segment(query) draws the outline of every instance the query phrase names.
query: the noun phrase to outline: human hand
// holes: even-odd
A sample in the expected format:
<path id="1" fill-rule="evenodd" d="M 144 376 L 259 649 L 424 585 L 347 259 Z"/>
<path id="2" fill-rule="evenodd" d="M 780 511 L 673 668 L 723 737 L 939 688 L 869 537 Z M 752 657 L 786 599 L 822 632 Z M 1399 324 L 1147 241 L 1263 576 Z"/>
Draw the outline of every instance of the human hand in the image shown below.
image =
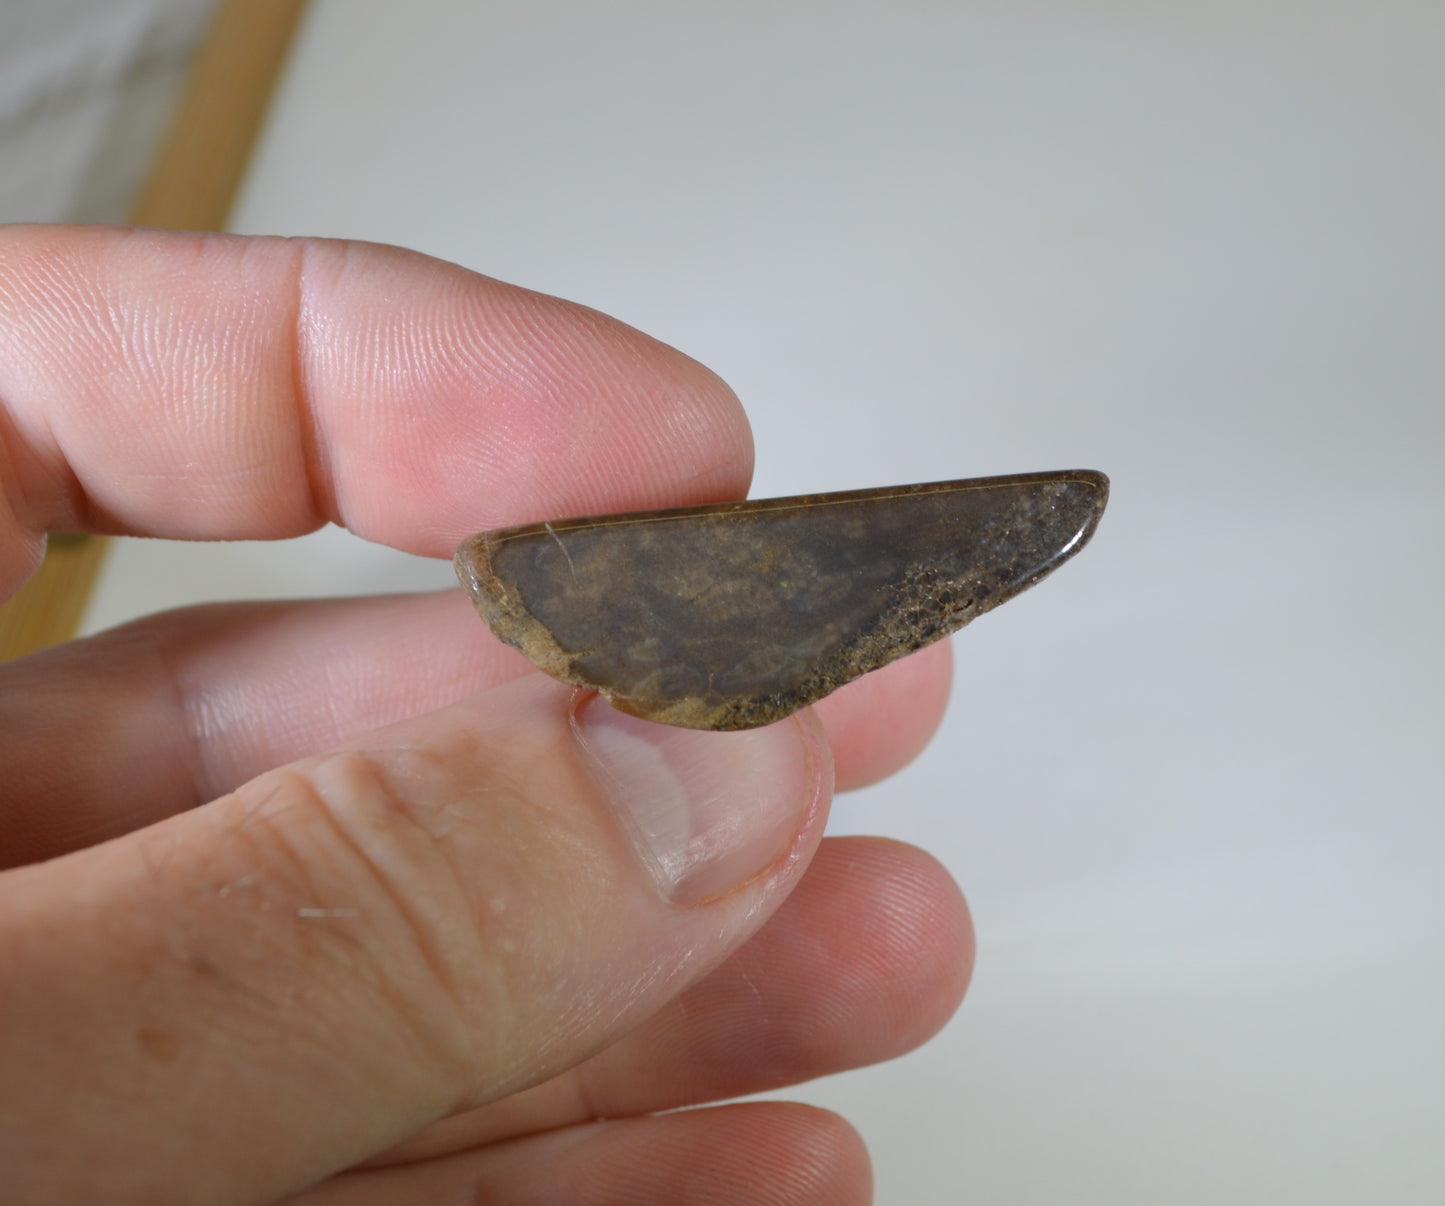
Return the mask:
<path id="1" fill-rule="evenodd" d="M 458 590 L 437 595 L 201 607 L 156 617 L 0 667 L 0 1143 L 6 1202 L 328 1203 L 852 1203 L 869 1201 L 866 1154 L 847 1124 L 823 1112 L 769 1101 L 662 1114 L 891 1057 L 926 1039 L 956 1008 L 972 961 L 968 914 L 947 874 L 921 851 L 878 839 L 819 839 L 831 792 L 881 778 L 916 754 L 940 718 L 950 674 L 946 642 L 857 681 L 811 711 L 748 734 L 695 733 L 637 722 L 542 676 L 491 637 Z M 392 248 L 134 231 L 0 228 L 0 598 L 37 565 L 46 530 L 88 530 L 198 539 L 289 537 L 329 522 L 420 555 L 445 556 L 471 531 L 555 516 L 711 502 L 744 494 L 752 465 L 747 423 L 727 387 L 688 358 L 596 313 Z"/>

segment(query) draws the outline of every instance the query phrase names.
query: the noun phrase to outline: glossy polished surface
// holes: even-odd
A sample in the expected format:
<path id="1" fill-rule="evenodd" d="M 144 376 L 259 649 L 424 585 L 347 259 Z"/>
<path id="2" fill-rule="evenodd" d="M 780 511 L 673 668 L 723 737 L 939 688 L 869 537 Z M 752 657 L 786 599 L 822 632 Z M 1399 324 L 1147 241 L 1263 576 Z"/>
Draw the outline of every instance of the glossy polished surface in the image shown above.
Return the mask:
<path id="1" fill-rule="evenodd" d="M 957 481 L 559 521 L 498 530 L 469 538 L 456 553 L 457 573 L 492 630 L 547 672 L 565 681 L 600 691 L 620 709 L 645 718 L 692 728 L 745 729 L 776 721 L 867 672 L 947 635 L 1038 581 L 1082 548 L 1094 531 L 1108 497 L 1108 478 L 1091 470 Z"/>

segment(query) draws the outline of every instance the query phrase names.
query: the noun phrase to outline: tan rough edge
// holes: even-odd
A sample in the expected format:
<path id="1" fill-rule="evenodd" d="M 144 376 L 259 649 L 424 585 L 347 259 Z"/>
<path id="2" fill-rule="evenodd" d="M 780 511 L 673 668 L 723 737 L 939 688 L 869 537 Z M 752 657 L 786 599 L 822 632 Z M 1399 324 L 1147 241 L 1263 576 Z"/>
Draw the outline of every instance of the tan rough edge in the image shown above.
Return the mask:
<path id="1" fill-rule="evenodd" d="M 206 231 L 223 230 L 247 166 L 283 64 L 308 0 L 222 0 L 207 36 L 201 44 L 169 130 L 130 216 L 135 225 Z M 79 626 L 109 543 L 108 537 L 78 535 L 52 538 L 44 563 L 14 597 L 0 605 L 0 662 L 70 639 Z"/>

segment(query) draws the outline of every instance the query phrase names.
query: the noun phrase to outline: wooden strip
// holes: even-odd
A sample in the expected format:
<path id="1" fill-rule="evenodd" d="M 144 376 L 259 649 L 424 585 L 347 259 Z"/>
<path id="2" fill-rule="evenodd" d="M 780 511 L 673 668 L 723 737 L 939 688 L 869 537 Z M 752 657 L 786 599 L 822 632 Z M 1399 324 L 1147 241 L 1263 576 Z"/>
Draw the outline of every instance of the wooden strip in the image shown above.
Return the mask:
<path id="1" fill-rule="evenodd" d="M 169 131 L 130 214 L 133 224 L 192 230 L 223 230 L 265 118 L 271 96 L 308 0 L 222 0 L 207 36 L 201 43 Z M 44 563 L 13 598 L 0 605 L 0 662 L 70 639 L 79 626 L 109 543 L 109 538 L 84 535 L 52 536 Z"/>
<path id="2" fill-rule="evenodd" d="M 224 229 L 306 0 L 223 0 L 209 34 L 198 51 L 191 77 L 157 161 L 132 210 L 134 224 L 182 229 L 215 231 Z"/>
<path id="3" fill-rule="evenodd" d="M 108 543 L 107 538 L 78 534 L 51 534 L 45 560 L 18 593 L 0 607 L 0 660 L 16 657 L 69 639 L 79 626 Z"/>

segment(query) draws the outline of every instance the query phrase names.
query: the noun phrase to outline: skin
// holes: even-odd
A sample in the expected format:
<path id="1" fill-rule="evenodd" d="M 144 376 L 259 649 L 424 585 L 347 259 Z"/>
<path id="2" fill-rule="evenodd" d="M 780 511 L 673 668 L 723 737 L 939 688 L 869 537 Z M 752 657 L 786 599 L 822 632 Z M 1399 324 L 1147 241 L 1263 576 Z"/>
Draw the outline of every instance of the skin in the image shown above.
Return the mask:
<path id="1" fill-rule="evenodd" d="M 972 967 L 972 929 L 958 888 L 927 853 L 889 841 L 821 838 L 830 793 L 880 779 L 913 758 L 939 723 L 951 673 L 946 642 L 858 681 L 786 726 L 792 779 L 777 784 L 791 836 L 750 875 L 698 900 L 668 899 L 631 850 L 573 738 L 588 705 L 498 644 L 457 591 L 428 596 L 212 606 L 162 615 L 0 667 L 0 1158 L 11 1201 L 271 1203 L 861 1203 L 871 1199 L 865 1149 L 841 1118 L 786 1103 L 706 1104 L 893 1057 L 928 1039 L 956 1009 Z M 83 530 L 191 539 L 286 538 L 333 521 L 368 539 L 439 558 L 476 530 L 564 515 L 686 505 L 744 496 L 752 445 L 740 404 L 719 379 L 681 354 L 597 313 L 394 248 L 105 229 L 0 227 L 0 597 L 16 589 L 39 561 L 46 530 Z M 341 900 L 340 915 L 314 916 L 314 903 Z"/>

